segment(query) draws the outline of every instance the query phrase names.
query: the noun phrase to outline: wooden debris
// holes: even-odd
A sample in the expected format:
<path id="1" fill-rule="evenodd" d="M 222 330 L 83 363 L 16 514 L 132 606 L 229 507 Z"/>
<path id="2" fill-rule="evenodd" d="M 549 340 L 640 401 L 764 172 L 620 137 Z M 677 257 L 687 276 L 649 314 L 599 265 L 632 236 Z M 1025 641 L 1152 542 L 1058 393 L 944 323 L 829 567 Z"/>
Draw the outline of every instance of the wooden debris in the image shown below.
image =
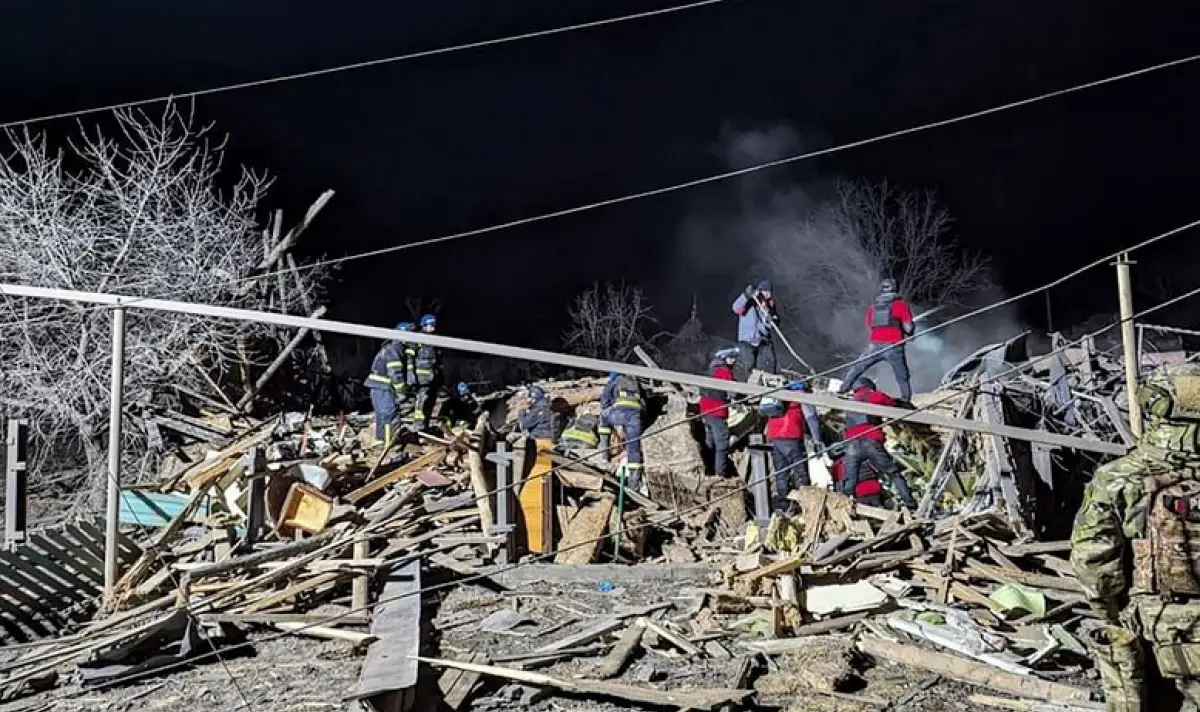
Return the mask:
<path id="1" fill-rule="evenodd" d="M 476 672 L 480 674 L 545 687 L 551 687 L 575 694 L 588 694 L 642 704 L 693 710 L 710 710 L 727 703 L 740 703 L 749 698 L 752 692 L 744 690 L 707 690 L 667 691 L 609 682 L 580 679 L 569 680 L 521 670 L 441 659 L 420 657 L 419 661 L 436 666 Z"/>

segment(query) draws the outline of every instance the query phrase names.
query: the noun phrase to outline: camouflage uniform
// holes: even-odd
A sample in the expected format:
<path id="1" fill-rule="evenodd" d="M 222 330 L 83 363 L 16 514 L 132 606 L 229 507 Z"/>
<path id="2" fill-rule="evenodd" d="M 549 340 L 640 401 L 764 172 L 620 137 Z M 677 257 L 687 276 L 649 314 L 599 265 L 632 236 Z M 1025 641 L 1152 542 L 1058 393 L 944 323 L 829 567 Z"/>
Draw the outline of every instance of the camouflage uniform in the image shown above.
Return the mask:
<path id="1" fill-rule="evenodd" d="M 1148 375 L 1138 392 L 1146 422 L 1146 430 L 1134 451 L 1098 469 L 1087 488 L 1072 533 L 1071 562 L 1089 603 L 1108 623 L 1090 637 L 1109 712 L 1142 712 L 1147 706 L 1142 641 L 1147 640 L 1163 677 L 1174 681 L 1185 698 L 1200 707 L 1200 363 L 1165 366 Z"/>

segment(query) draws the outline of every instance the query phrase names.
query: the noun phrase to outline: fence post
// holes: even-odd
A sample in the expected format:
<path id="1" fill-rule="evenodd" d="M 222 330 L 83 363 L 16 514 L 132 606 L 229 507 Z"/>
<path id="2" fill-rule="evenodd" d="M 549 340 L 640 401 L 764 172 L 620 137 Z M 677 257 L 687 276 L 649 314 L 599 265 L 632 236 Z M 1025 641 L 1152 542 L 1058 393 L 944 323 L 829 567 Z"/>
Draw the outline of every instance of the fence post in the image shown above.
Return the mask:
<path id="1" fill-rule="evenodd" d="M 512 521 L 512 488 L 513 459 L 508 450 L 508 443 L 501 439 L 496 444 L 496 455 L 493 459 L 496 469 L 496 520 L 492 534 L 503 537 L 497 559 L 499 564 L 506 565 L 515 562 L 515 527 Z"/>
<path id="2" fill-rule="evenodd" d="M 104 575 L 104 597 L 106 602 L 111 601 L 119 578 L 119 523 L 123 390 L 125 326 L 125 308 L 118 306 L 113 311 L 112 340 L 112 363 L 109 424 L 108 481 L 106 515 L 106 529 Z"/>
<path id="3" fill-rule="evenodd" d="M 765 536 L 766 530 L 770 523 L 772 508 L 770 489 L 768 478 L 767 455 L 761 434 L 752 434 L 749 440 L 751 490 L 754 500 L 756 522 Z"/>
<path id="4" fill-rule="evenodd" d="M 9 419 L 7 426 L 5 484 L 6 499 L 5 508 L 5 545 L 10 550 L 15 549 L 26 539 L 27 492 L 27 453 L 28 419 Z"/>

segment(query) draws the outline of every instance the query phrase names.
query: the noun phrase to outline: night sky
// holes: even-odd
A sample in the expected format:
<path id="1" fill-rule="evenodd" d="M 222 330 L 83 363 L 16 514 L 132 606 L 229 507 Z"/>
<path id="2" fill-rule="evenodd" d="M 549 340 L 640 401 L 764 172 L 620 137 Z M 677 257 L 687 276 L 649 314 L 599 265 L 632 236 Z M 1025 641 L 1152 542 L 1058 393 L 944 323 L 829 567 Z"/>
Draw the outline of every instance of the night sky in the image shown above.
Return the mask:
<path id="1" fill-rule="evenodd" d="M 929 0 L 816 3 L 732 0 L 725 4 L 626 24 L 198 98 L 198 115 L 231 135 L 232 157 L 278 176 L 267 208 L 283 208 L 293 220 L 325 188 L 338 192 L 302 243 L 307 254 L 336 256 L 471 229 L 701 177 L 727 168 L 715 147 L 724 132 L 791 124 L 813 149 L 931 121 L 1200 52 L 1200 4 L 1194 0 L 1011 2 Z M 991 256 L 1004 289 L 1022 291 L 1127 244 L 1200 217 L 1199 62 L 1005 113 L 776 170 L 773 181 L 854 176 L 934 191 L 957 219 L 957 238 Z M 37 1 L 8 8 L 0 30 L 0 122 L 348 63 L 667 6 L 664 2 L 525 0 L 521 2 L 259 2 L 216 0 L 194 3 Z M 386 326 L 406 316 L 402 298 L 409 294 L 441 297 L 444 333 L 554 348 L 569 297 L 594 280 L 623 278 L 646 287 L 668 327 L 682 321 L 694 291 L 719 304 L 736 291 L 746 275 L 680 275 L 681 225 L 697 205 L 722 202 L 737 186 L 725 183 L 346 265 L 333 288 L 331 316 Z M 1055 321 L 1077 319 L 1116 305 L 1111 270 L 1054 293 Z M 1168 274 L 1180 292 L 1200 281 L 1181 254 L 1196 255 L 1198 230 L 1140 254 L 1140 273 Z M 712 310 L 705 319 L 713 332 L 733 328 L 728 313 Z M 1021 314 L 1043 326 L 1044 302 L 1037 298 Z M 45 125 L 54 132 L 72 128 L 62 121 Z"/>

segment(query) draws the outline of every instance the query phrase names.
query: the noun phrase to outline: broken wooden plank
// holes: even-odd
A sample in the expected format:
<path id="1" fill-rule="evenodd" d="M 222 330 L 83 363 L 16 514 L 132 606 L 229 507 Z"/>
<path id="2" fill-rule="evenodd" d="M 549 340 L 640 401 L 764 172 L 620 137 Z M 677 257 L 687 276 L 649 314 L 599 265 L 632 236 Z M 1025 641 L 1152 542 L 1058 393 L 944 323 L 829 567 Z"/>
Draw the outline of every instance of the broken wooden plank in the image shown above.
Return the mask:
<path id="1" fill-rule="evenodd" d="M 395 469 L 376 478 L 344 496 L 343 500 L 351 504 L 357 504 L 368 497 L 399 481 L 411 476 L 415 476 L 419 472 L 440 462 L 446 455 L 446 449 L 440 447 L 432 450 L 415 459 L 408 462 Z"/>
<path id="2" fill-rule="evenodd" d="M 1088 702 L 1091 698 L 1090 690 L 1011 673 L 953 655 L 928 650 L 905 644 L 895 643 L 877 637 L 864 637 L 858 641 L 857 646 L 863 653 L 892 662 L 922 669 L 962 682 L 1016 695 L 1057 702 Z"/>
<path id="3" fill-rule="evenodd" d="M 466 701 L 477 684 L 481 676 L 478 672 L 453 669 L 446 669 L 438 681 L 438 686 L 443 695 L 442 705 L 453 712 L 459 710 Z M 488 660 L 486 654 L 477 653 L 472 655 L 469 661 L 474 664 L 487 664 Z"/>
<path id="4" fill-rule="evenodd" d="M 723 704 L 745 702 L 754 692 L 747 690 L 700 689 L 683 691 L 666 691 L 616 683 L 583 679 L 562 679 L 542 674 L 508 668 L 432 658 L 418 657 L 419 661 L 440 667 L 455 668 L 541 687 L 552 687 L 569 693 L 594 695 L 649 705 L 694 710 L 710 710 Z"/>
<path id="5" fill-rule="evenodd" d="M 640 645 L 643 636 L 646 630 L 643 619 L 639 619 L 624 630 L 617 643 L 594 673 L 595 678 L 603 680 L 618 676 L 633 657 Z"/>

